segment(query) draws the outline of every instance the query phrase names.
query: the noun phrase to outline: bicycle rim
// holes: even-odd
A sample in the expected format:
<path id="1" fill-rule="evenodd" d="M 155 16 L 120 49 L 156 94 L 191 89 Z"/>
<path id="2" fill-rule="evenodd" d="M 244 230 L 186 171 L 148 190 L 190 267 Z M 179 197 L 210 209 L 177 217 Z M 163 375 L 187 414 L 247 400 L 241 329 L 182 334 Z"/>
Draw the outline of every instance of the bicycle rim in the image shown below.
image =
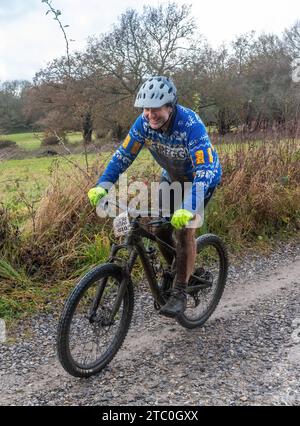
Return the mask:
<path id="1" fill-rule="evenodd" d="M 62 316 L 58 342 L 59 357 L 64 368 L 72 375 L 86 377 L 97 373 L 107 365 L 112 359 L 122 344 L 127 333 L 131 319 L 133 308 L 133 294 L 131 282 L 127 287 L 119 308 L 115 316 L 111 319 L 111 314 L 121 282 L 122 276 L 118 274 L 115 265 L 107 265 L 111 268 L 103 269 L 100 273 L 83 280 L 77 286 L 67 302 L 65 310 Z M 99 301 L 99 290 L 101 297 Z"/>
<path id="2" fill-rule="evenodd" d="M 194 275 L 205 280 L 204 288 L 197 289 L 200 283 L 191 277 L 188 286 L 189 290 L 187 294 L 187 305 L 185 311 L 177 318 L 179 323 L 185 327 L 190 328 L 199 327 L 203 325 L 215 310 L 222 295 L 226 281 L 228 263 L 226 251 L 222 242 L 218 237 L 211 234 L 201 236 L 198 242 L 197 254 L 195 264 Z M 193 292 L 193 286 L 195 289 Z"/>

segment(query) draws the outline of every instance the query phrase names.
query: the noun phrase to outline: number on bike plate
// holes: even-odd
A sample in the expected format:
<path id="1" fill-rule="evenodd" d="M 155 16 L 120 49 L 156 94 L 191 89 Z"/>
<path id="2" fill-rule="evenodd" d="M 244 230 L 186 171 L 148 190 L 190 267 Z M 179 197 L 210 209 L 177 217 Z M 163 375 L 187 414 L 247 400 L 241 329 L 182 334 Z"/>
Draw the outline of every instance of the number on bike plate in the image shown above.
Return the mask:
<path id="1" fill-rule="evenodd" d="M 116 237 L 122 236 L 128 233 L 130 229 L 130 223 L 129 218 L 127 212 L 124 212 L 115 218 L 113 222 L 114 233 Z"/>

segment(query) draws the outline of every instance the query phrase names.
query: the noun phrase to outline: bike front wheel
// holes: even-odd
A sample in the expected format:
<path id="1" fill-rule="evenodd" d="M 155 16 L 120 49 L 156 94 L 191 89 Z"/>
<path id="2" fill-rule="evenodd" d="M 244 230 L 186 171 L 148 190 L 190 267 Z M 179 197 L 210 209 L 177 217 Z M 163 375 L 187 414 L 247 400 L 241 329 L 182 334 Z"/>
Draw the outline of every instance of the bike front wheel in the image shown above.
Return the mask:
<path id="1" fill-rule="evenodd" d="M 72 292 L 66 302 L 59 322 L 57 344 L 58 357 L 64 369 L 70 374 L 77 377 L 87 377 L 99 373 L 113 358 L 122 345 L 128 331 L 132 316 L 134 301 L 133 285 L 130 279 L 126 281 L 126 286 L 117 310 L 114 308 L 117 299 L 120 295 L 120 288 L 124 275 L 124 271 L 120 266 L 113 264 L 106 264 L 94 268 L 81 279 Z M 112 311 L 116 312 L 112 318 Z"/>
<path id="2" fill-rule="evenodd" d="M 216 308 L 222 296 L 226 282 L 228 267 L 228 258 L 226 249 L 224 244 L 218 236 L 211 234 L 205 234 L 197 239 L 197 253 L 195 265 L 195 269 L 193 273 L 194 277 L 190 278 L 187 288 L 187 305 L 185 311 L 177 317 L 177 321 L 183 326 L 190 329 L 202 326 L 212 314 Z"/>

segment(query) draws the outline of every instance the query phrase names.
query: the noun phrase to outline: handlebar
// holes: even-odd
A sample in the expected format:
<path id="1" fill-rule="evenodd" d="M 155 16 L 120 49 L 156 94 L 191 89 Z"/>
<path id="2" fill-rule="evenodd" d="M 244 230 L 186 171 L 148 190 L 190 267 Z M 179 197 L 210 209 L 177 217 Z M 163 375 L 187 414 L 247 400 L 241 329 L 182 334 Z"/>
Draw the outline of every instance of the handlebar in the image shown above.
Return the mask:
<path id="1" fill-rule="evenodd" d="M 170 220 L 162 216 L 162 212 L 155 210 L 139 210 L 131 208 L 122 203 L 118 201 L 113 201 L 108 199 L 108 196 L 104 196 L 100 201 L 96 207 L 97 214 L 101 217 L 101 210 L 107 213 L 109 210 L 109 205 L 112 205 L 128 213 L 128 215 L 137 219 L 144 217 L 156 217 L 160 218 L 147 223 L 147 225 L 156 226 L 164 224 L 170 223 Z"/>

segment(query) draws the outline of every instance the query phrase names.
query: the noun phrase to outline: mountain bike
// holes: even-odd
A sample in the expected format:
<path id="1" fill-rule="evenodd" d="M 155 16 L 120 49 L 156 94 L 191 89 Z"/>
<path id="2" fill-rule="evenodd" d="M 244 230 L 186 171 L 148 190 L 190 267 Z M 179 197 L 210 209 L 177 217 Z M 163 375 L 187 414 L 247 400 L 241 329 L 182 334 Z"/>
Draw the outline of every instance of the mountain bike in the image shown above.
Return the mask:
<path id="1" fill-rule="evenodd" d="M 114 219 L 114 229 L 116 237 L 123 237 L 123 242 L 112 245 L 110 256 L 107 263 L 96 266 L 80 279 L 66 301 L 59 322 L 57 344 L 58 357 L 64 369 L 70 374 L 77 377 L 87 377 L 99 373 L 113 358 L 121 347 L 129 329 L 133 313 L 134 303 L 133 268 L 139 258 L 150 288 L 154 301 L 154 309 L 159 310 L 169 297 L 175 275 L 176 257 L 176 250 L 157 237 L 153 232 L 154 227 L 170 226 L 169 219 L 159 217 L 144 224 L 141 216 L 132 215 L 132 210 L 128 209 Z M 191 329 L 202 326 L 214 312 L 221 298 L 226 282 L 228 263 L 227 251 L 223 242 L 217 235 L 206 234 L 196 238 L 197 254 L 194 271 L 191 276 L 186 289 L 187 295 L 187 305 L 185 311 L 176 318 L 177 322 L 184 327 Z M 157 245 L 158 241 L 174 253 L 174 260 L 171 266 L 164 264 Z"/>

